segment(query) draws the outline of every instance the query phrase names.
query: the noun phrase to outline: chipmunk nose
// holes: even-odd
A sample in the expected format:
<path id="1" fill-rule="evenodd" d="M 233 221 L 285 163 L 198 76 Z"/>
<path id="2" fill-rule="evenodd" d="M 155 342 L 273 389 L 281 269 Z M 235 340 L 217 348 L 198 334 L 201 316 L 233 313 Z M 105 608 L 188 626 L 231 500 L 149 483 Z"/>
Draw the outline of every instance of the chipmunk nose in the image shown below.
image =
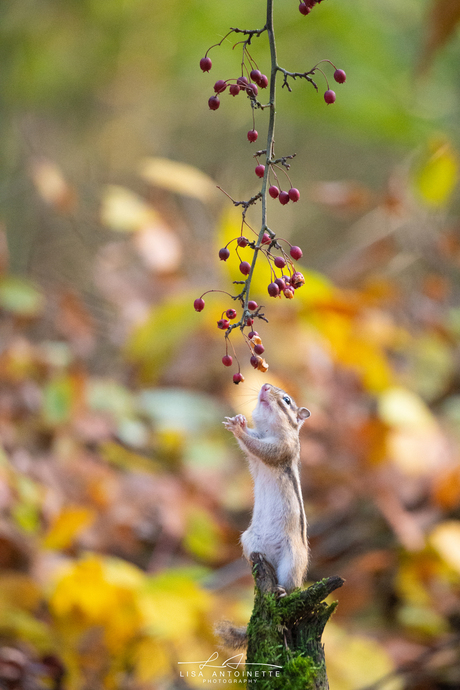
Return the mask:
<path id="1" fill-rule="evenodd" d="M 267 396 L 269 389 L 270 391 L 271 385 L 269 384 L 264 384 L 261 388 L 259 396 L 259 399 L 264 401 L 267 402 Z"/>

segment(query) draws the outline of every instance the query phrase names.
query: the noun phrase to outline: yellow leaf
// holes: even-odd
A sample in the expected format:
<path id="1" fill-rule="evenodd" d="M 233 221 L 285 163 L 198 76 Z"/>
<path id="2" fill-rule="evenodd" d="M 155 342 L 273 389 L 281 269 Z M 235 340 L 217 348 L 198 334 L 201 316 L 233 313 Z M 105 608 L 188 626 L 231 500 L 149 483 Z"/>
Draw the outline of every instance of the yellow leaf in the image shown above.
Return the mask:
<path id="1" fill-rule="evenodd" d="M 88 508 L 75 506 L 73 507 L 65 507 L 53 522 L 48 532 L 44 537 L 43 546 L 48 549 L 52 549 L 56 550 L 69 548 L 77 536 L 95 520 L 96 515 L 94 511 Z"/>
<path id="2" fill-rule="evenodd" d="M 449 627 L 446 620 L 437 612 L 428 606 L 420 606 L 407 604 L 400 607 L 397 612 L 397 617 L 399 622 L 406 627 L 419 633 L 431 636 L 438 636 L 448 632 Z"/>
<path id="3" fill-rule="evenodd" d="M 437 525 L 433 530 L 429 538 L 430 543 L 448 565 L 460 574 L 460 520 L 447 520 Z"/>
<path id="4" fill-rule="evenodd" d="M 158 221 L 158 216 L 151 206 L 135 193 L 123 187 L 115 185 L 107 185 L 104 190 L 102 198 L 101 217 L 101 223 L 113 230 L 123 232 L 133 232 Z"/>
<path id="5" fill-rule="evenodd" d="M 158 471 L 160 465 L 156 460 L 146 457 L 128 449 L 114 441 L 106 441 L 100 444 L 99 451 L 104 460 L 117 466 L 125 470 L 150 473 Z"/>
<path id="6" fill-rule="evenodd" d="M 383 393 L 380 397 L 378 402 L 380 419 L 390 426 L 398 428 L 421 429 L 436 428 L 436 421 L 428 408 L 424 402 L 419 396 L 408 389 L 401 387 L 392 387 Z"/>
<path id="7" fill-rule="evenodd" d="M 62 568 L 56 575 L 56 583 L 49 600 L 50 611 L 58 620 L 63 630 L 74 630 L 78 636 L 92 627 L 99 627 L 103 630 L 105 644 L 109 650 L 118 652 L 140 633 L 143 622 L 143 614 L 138 602 L 138 593 L 145 581 L 143 573 L 134 566 L 114 558 L 103 558 L 95 556 L 87 556 Z"/>
<path id="8" fill-rule="evenodd" d="M 203 617 L 210 607 L 212 600 L 210 594 L 201 588 L 188 576 L 179 572 L 170 571 L 164 574 L 151 578 L 140 597 L 140 607 L 143 613 L 148 632 L 171 642 L 180 642 L 185 638 L 196 635 L 203 624 Z"/>
<path id="9" fill-rule="evenodd" d="M 392 372 L 382 349 L 373 336 L 365 337 L 366 333 L 357 328 L 356 322 L 349 314 L 331 311 L 320 311 L 313 316 L 313 321 L 318 329 L 326 338 L 332 355 L 340 364 L 354 370 L 360 377 L 367 390 L 376 393 L 386 389 L 392 383 Z"/>
<path id="10" fill-rule="evenodd" d="M 332 283 L 324 276 L 318 272 L 311 271 L 296 263 L 296 268 L 304 275 L 305 281 L 304 286 L 296 290 L 293 303 L 305 306 L 311 306 L 331 297 L 334 289 Z M 218 229 L 215 248 L 215 255 L 217 256 L 219 249 L 235 238 L 242 234 L 251 241 L 256 240 L 259 232 L 259 227 L 254 226 L 254 233 L 246 226 L 241 230 L 241 212 L 232 207 L 223 213 Z M 267 287 L 272 280 L 272 273 L 268 260 L 260 254 L 251 282 L 251 298 L 262 298 L 273 304 L 288 306 L 287 300 L 283 297 L 277 299 L 268 296 Z M 220 262 L 222 273 L 229 282 L 244 280 L 245 278 L 239 270 L 240 261 L 247 261 L 251 264 L 254 253 L 252 249 L 248 247 L 242 249 L 238 247 L 238 255 L 235 250 L 236 241 L 229 244 L 230 257 L 224 262 Z"/>
<path id="11" fill-rule="evenodd" d="M 352 690 L 372 684 L 393 670 L 393 664 L 390 657 L 384 648 L 377 641 L 361 636 L 351 634 L 333 623 L 329 622 L 324 633 L 324 638 L 330 690 Z M 392 682 L 385 685 L 385 690 L 400 690 L 404 686 L 401 679 L 395 678 Z"/>
<path id="12" fill-rule="evenodd" d="M 427 587 L 426 576 L 427 571 L 431 573 L 434 567 L 433 558 L 428 559 L 424 552 L 417 554 L 413 554 L 411 559 L 407 559 L 401 563 L 396 574 L 395 583 L 397 592 L 401 600 L 406 604 L 424 607 L 429 606 L 431 602 L 431 597 Z"/>
<path id="13" fill-rule="evenodd" d="M 139 363 L 143 377 L 150 380 L 154 379 L 164 368 L 167 362 L 174 358 L 176 351 L 183 347 L 184 339 L 188 337 L 197 329 L 202 327 L 201 315 L 195 312 L 193 304 L 196 294 L 185 293 L 165 302 L 151 310 L 147 319 L 134 330 L 127 344 L 126 353 L 129 360 Z"/>
<path id="14" fill-rule="evenodd" d="M 0 577 L 0 608 L 5 606 L 21 608 L 32 612 L 39 604 L 41 596 L 38 586 L 31 577 L 23 573 L 5 571 Z"/>
<path id="15" fill-rule="evenodd" d="M 198 169 L 190 165 L 163 158 L 145 158 L 141 163 L 139 172 L 142 178 L 151 184 L 173 192 L 193 197 L 205 202 L 212 198 L 216 193 L 216 184 L 210 177 Z"/>
<path id="16" fill-rule="evenodd" d="M 208 560 L 214 560 L 220 555 L 219 551 L 221 534 L 219 528 L 208 512 L 198 507 L 189 511 L 187 518 L 187 523 L 186 532 L 184 538 L 184 546 L 186 550 L 201 559 Z"/>
<path id="17" fill-rule="evenodd" d="M 153 680 L 158 677 L 168 675 L 171 667 L 171 660 L 164 645 L 152 638 L 145 638 L 139 642 L 134 651 L 133 655 L 133 659 L 135 666 L 135 672 L 137 680 L 142 683 L 146 683 Z"/>
<path id="18" fill-rule="evenodd" d="M 434 207 L 446 205 L 454 189 L 458 179 L 458 158 L 448 141 L 435 141 L 430 144 L 430 149 L 426 158 L 418 172 L 415 179 L 415 183 L 416 189 L 426 204 Z"/>

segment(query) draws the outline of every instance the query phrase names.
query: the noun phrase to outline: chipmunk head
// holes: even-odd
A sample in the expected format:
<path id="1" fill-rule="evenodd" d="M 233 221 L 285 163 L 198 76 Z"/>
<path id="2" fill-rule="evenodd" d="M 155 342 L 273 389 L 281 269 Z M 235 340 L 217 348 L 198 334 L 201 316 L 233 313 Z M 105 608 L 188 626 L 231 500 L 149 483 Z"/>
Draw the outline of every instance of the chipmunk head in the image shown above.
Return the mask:
<path id="1" fill-rule="evenodd" d="M 298 407 L 292 397 L 288 395 L 285 391 L 270 384 L 266 383 L 262 387 L 259 393 L 258 403 L 252 415 L 254 423 L 258 426 L 262 425 L 276 429 L 287 425 L 298 432 L 303 423 L 311 414 L 307 408 L 303 407 Z"/>

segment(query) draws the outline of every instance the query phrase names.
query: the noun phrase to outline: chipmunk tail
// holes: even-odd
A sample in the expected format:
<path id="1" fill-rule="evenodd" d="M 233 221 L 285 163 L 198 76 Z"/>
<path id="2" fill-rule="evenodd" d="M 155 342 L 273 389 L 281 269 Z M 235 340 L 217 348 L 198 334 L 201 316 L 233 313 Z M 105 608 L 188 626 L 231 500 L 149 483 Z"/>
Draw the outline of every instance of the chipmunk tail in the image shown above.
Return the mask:
<path id="1" fill-rule="evenodd" d="M 235 627 L 230 621 L 224 620 L 215 625 L 214 631 L 221 641 L 221 646 L 227 649 L 242 649 L 246 647 L 248 643 L 247 632 L 247 627 Z"/>

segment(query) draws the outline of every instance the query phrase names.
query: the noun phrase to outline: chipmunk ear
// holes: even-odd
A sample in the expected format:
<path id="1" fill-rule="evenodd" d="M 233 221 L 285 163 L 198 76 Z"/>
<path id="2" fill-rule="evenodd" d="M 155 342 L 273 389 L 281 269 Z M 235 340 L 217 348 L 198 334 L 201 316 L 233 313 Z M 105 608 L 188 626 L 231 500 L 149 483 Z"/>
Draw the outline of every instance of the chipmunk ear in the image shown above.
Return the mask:
<path id="1" fill-rule="evenodd" d="M 298 410 L 297 414 L 297 418 L 299 422 L 303 422 L 303 421 L 311 416 L 311 413 L 307 408 L 303 407 Z"/>

